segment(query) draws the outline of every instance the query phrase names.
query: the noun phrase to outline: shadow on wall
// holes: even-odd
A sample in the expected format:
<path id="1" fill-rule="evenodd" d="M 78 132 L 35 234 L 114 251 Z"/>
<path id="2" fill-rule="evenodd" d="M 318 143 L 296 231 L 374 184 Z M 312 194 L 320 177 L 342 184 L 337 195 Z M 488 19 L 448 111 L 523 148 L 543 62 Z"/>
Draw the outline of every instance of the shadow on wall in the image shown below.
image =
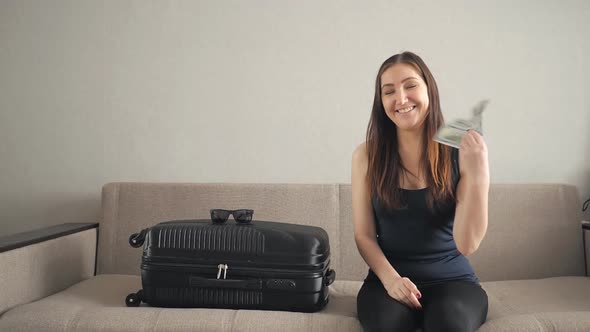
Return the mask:
<path id="1" fill-rule="evenodd" d="M 582 183 L 582 188 L 580 191 L 582 205 L 582 208 L 585 208 L 585 211 L 583 211 L 583 216 L 584 220 L 590 221 L 590 162 L 586 167 Z M 590 147 L 589 147 L 587 151 L 590 151 Z"/>
<path id="2" fill-rule="evenodd" d="M 0 236 L 8 236 L 18 233 L 32 231 L 51 226 L 66 223 L 94 223 L 99 222 L 101 218 L 101 193 L 85 193 L 81 194 L 71 193 L 44 193 L 46 194 L 29 197 L 25 199 L 15 197 L 13 202 L 5 202 L 10 209 L 2 212 L 3 220 L 0 229 Z"/>
<path id="3" fill-rule="evenodd" d="M 68 197 L 71 195 L 60 197 L 59 201 L 54 201 L 48 208 L 49 219 L 54 220 L 50 225 L 65 223 L 92 223 L 99 222 L 102 217 L 101 213 L 101 193 L 98 194 L 88 195 L 85 197 Z"/>
<path id="4" fill-rule="evenodd" d="M 590 165 L 588 165 L 583 172 L 582 180 L 580 187 L 580 194 L 581 202 L 582 206 L 580 207 L 583 211 L 583 220 L 590 221 Z"/>
<path id="5" fill-rule="evenodd" d="M 590 201 L 586 210 L 582 211 L 585 202 L 590 199 L 590 111 L 588 111 L 586 121 L 585 120 L 587 130 L 584 130 L 578 137 L 583 140 L 582 149 L 579 153 L 581 153 L 580 164 L 575 168 L 573 173 L 568 175 L 565 182 L 575 185 L 578 189 L 580 200 L 579 210 L 575 212 L 580 214 L 583 219 L 590 221 Z"/>
<path id="6" fill-rule="evenodd" d="M 584 162 L 582 173 L 583 174 L 582 178 L 581 187 L 580 193 L 582 202 L 583 203 L 590 199 L 590 109 L 587 113 L 587 130 L 585 130 L 586 138 L 585 137 L 586 147 L 582 153 L 585 155 Z M 590 201 L 588 203 L 587 209 L 583 213 L 584 220 L 590 220 Z"/>

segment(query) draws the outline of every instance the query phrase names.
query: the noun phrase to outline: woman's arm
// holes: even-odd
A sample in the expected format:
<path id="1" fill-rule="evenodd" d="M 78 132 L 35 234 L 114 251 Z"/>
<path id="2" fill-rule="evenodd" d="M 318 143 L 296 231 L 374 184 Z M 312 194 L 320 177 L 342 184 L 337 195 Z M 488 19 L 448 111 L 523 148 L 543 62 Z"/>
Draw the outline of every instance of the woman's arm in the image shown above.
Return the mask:
<path id="1" fill-rule="evenodd" d="M 352 161 L 352 215 L 354 230 L 354 236 L 356 244 L 361 255 L 370 268 L 379 278 L 383 284 L 400 277 L 386 258 L 377 241 L 375 224 L 371 202 L 370 186 L 367 180 L 368 159 L 366 145 L 363 143 L 354 151 Z"/>
<path id="2" fill-rule="evenodd" d="M 454 239 L 458 249 L 462 254 L 466 256 L 471 254 L 477 250 L 487 231 L 488 219 L 488 197 L 490 182 L 487 147 L 483 137 L 473 130 L 470 130 L 462 139 L 459 152 L 461 178 L 460 178 L 457 189 L 457 201 L 453 233 Z"/>
<path id="3" fill-rule="evenodd" d="M 366 145 L 362 144 L 354 151 L 352 161 L 352 208 L 353 216 L 354 236 L 357 247 L 362 257 L 379 279 L 387 291 L 389 296 L 405 304 L 410 308 L 421 309 L 422 307 L 418 299 L 422 297 L 417 287 L 411 280 L 406 277 L 401 277 L 389 262 L 382 251 L 377 242 L 376 230 L 371 201 L 371 193 L 370 186 L 367 180 L 368 158 Z"/>

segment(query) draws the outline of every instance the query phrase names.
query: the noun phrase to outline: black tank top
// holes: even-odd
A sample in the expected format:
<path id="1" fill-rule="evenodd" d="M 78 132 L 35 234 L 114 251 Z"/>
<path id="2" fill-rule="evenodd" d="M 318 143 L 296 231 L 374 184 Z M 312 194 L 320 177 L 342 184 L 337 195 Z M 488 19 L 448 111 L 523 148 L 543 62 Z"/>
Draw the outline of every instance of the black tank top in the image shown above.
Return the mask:
<path id="1" fill-rule="evenodd" d="M 452 202 L 439 207 L 432 211 L 427 207 L 426 198 L 427 189 L 411 190 L 401 189 L 407 208 L 399 209 L 386 209 L 380 205 L 374 192 L 372 196 L 372 202 L 377 233 L 378 244 L 393 267 L 403 277 L 407 277 L 417 285 L 425 285 L 456 280 L 465 280 L 474 282 L 479 284 L 479 280 L 476 276 L 467 258 L 458 251 L 453 236 L 453 227 L 456 203 Z M 452 172 L 455 193 L 459 177 L 458 150 L 453 148 L 452 153 L 453 167 Z M 370 269 L 366 281 L 380 280 Z"/>

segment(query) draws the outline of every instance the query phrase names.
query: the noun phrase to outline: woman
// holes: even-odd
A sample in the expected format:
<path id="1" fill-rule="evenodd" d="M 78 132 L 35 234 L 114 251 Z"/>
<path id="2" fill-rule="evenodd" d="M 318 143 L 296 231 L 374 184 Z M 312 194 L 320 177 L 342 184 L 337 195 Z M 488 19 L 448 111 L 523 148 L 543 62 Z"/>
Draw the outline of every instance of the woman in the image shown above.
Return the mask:
<path id="1" fill-rule="evenodd" d="M 419 56 L 409 51 L 391 57 L 383 63 L 377 75 L 374 101 L 365 142 L 354 151 L 352 161 L 352 203 L 355 240 L 360 253 L 370 269 L 357 298 L 358 317 L 365 331 L 413 331 L 419 327 L 426 331 L 476 331 L 486 320 L 488 303 L 487 296 L 466 257 L 477 249 L 486 232 L 488 216 L 489 167 L 487 157 L 487 147 L 481 135 L 471 129 L 462 139 L 459 150 L 435 142 L 432 137 L 444 122 L 441 112 L 437 85 L 429 69 Z"/>

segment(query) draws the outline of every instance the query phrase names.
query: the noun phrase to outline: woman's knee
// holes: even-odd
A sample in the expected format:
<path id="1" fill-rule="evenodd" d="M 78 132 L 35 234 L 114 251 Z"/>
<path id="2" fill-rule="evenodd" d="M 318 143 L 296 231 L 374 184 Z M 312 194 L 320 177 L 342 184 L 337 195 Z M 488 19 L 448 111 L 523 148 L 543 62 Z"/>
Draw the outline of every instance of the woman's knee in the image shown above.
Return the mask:
<path id="1" fill-rule="evenodd" d="M 414 311 L 405 305 L 390 297 L 380 283 L 368 283 L 366 282 L 359 292 L 357 299 L 357 307 L 358 317 L 365 331 L 413 331 L 417 325 L 416 316 Z"/>
<path id="2" fill-rule="evenodd" d="M 381 312 L 365 319 L 361 319 L 361 324 L 365 332 L 382 331 L 404 331 L 413 332 L 416 327 L 416 323 L 414 315 L 410 312 L 396 311 L 391 312 Z"/>
<path id="3" fill-rule="evenodd" d="M 424 322 L 424 332 L 472 332 L 476 331 L 479 326 L 472 324 L 470 320 L 463 317 L 457 316 L 454 317 L 450 316 L 441 316 L 436 319 L 432 319 Z"/>
<path id="4" fill-rule="evenodd" d="M 424 322 L 424 332 L 437 331 L 467 331 L 472 332 L 477 330 L 486 320 L 488 305 L 487 295 L 479 285 L 467 283 L 451 283 L 431 289 L 434 293 L 432 299 L 425 309 Z"/>
<path id="5" fill-rule="evenodd" d="M 424 332 L 436 332 L 440 331 L 459 332 L 473 332 L 477 330 L 481 324 L 479 314 L 465 309 L 465 307 L 459 304 L 455 305 L 450 303 L 445 307 L 440 309 L 435 312 L 430 312 L 424 319 Z"/>

